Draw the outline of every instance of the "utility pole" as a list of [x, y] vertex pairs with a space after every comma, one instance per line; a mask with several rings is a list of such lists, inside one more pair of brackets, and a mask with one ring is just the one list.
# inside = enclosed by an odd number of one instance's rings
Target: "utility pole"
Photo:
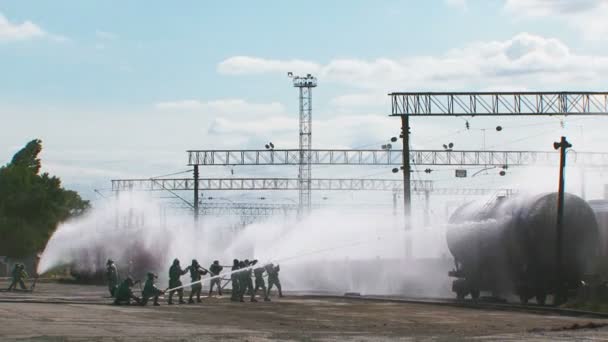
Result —
[[408, 232], [411, 228], [411, 185], [410, 160], [409, 137], [410, 130], [409, 123], [409, 116], [405, 115], [401, 116], [402, 126], [401, 130], [402, 146], [402, 163], [404, 194], [403, 192], [404, 212], [404, 219], [405, 239], [404, 243], [405, 255], [406, 258], [411, 258], [412, 254], [412, 238]]
[[311, 173], [312, 155], [311, 151], [312, 133], [312, 88], [317, 87], [317, 79], [310, 74], [303, 76], [294, 76], [290, 71], [287, 76], [293, 79], [293, 86], [299, 89], [299, 171], [298, 175], [299, 191], [299, 200], [298, 215], [300, 218], [308, 214], [311, 209]]
[[193, 207], [194, 211], [194, 217], [195, 221], [198, 221], [199, 213], [199, 165], [194, 165], [193, 178], [194, 182], [193, 187], [194, 194], [193, 199], [194, 203]]
[[564, 285], [564, 280], [562, 276], [563, 262], [563, 224], [564, 202], [564, 189], [565, 177], [564, 175], [566, 163], [566, 155], [567, 149], [573, 147], [566, 139], [563, 135], [560, 142], [555, 142], [553, 145], [555, 149], [560, 151], [560, 162], [559, 181], [557, 203], [556, 243], [556, 271], [557, 287], [555, 297], [555, 304], [560, 305], [565, 299], [566, 295]]
[[401, 129], [402, 145], [403, 156], [402, 157], [404, 196], [404, 206], [405, 228], [407, 231], [411, 228], [410, 224], [411, 208], [411, 186], [410, 182], [411, 178], [410, 169], [410, 161], [409, 138], [409, 133], [410, 129], [409, 124], [409, 116], [403, 115], [401, 117], [402, 125]]

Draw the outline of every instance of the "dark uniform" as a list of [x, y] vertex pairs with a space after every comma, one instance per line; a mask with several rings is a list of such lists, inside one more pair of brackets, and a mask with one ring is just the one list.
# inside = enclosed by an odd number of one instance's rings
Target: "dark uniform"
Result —
[[134, 284], [132, 278], [128, 277], [116, 288], [115, 294], [115, 299], [114, 304], [119, 305], [123, 304], [130, 305], [132, 299], [137, 303], [141, 303], [139, 297], [135, 296], [131, 288]]
[[[207, 270], [203, 269], [198, 263], [196, 259], [193, 259], [191, 265], [185, 269], [190, 272], [191, 282], [193, 283], [201, 280], [201, 276], [207, 274]], [[193, 296], [196, 295], [198, 304], [201, 302], [200, 296], [202, 288], [202, 284], [203, 283], [199, 282], [191, 285], [191, 291], [188, 303], [194, 303]]]
[[[169, 288], [173, 288], [182, 286], [180, 279], [181, 276], [187, 273], [187, 270], [182, 270], [178, 259], [174, 259], [173, 263], [169, 271]], [[172, 299], [173, 295], [176, 291], [178, 292], [179, 302], [180, 304], [184, 304], [183, 297], [183, 290], [181, 287], [180, 289], [171, 291], [169, 293], [168, 304], [173, 304]]]
[[241, 290], [240, 281], [240, 275], [238, 271], [240, 267], [239, 268], [239, 263], [238, 259], [234, 259], [232, 268], [231, 279], [232, 290], [231, 295], [231, 301], [242, 301], [241, 295], [240, 294]]
[[[248, 268], [254, 264], [255, 263], [249, 261], [247, 258], [244, 262], [244, 267], [248, 269], [242, 273], [246, 273], [243, 275], [243, 279], [245, 286], [244, 290], [243, 288], [244, 293], [242, 294], [246, 294], [250, 296], [251, 296], [252, 301], [255, 301], [253, 294], [254, 287], [252, 277], [252, 269]], [[257, 259], [255, 262], [257, 263]]]
[[273, 286], [277, 287], [279, 293], [279, 297], [283, 297], [281, 285], [279, 278], [280, 265], [274, 266], [272, 263], [265, 266], [268, 277], [268, 287], [267, 296], [270, 297], [270, 292]]
[[244, 302], [244, 296], [247, 292], [248, 288], [248, 278], [251, 279], [251, 277], [249, 274], [248, 270], [246, 270], [247, 264], [245, 261], [241, 261], [240, 263], [239, 261], [239, 269], [242, 270], [238, 273], [239, 285], [239, 300], [240, 302]]
[[28, 277], [27, 273], [25, 272], [25, 268], [23, 264], [15, 264], [12, 273], [12, 281], [8, 289], [8, 291], [10, 291], [16, 288], [18, 284], [22, 290], [26, 290], [27, 289], [23, 280], [24, 279]]
[[163, 294], [165, 292], [155, 287], [154, 280], [157, 276], [153, 273], [149, 272], [147, 275], [147, 279], [145, 283], [143, 288], [142, 293], [141, 305], [145, 306], [150, 298], [154, 299], [153, 305], [159, 306], [158, 299], [159, 295]]
[[109, 259], [106, 264], [107, 268], [106, 269], [106, 278], [108, 282], [108, 289], [112, 297], [114, 297], [116, 289], [119, 283], [118, 271], [113, 261], [114, 260]]
[[211, 278], [212, 277], [216, 277], [217, 275], [217, 278], [215, 278], [211, 279], [210, 284], [209, 296], [211, 296], [213, 291], [214, 285], [217, 285], [218, 291], [218, 295], [221, 296], [222, 294], [221, 278], [219, 276], [223, 268], [220, 264], [219, 266], [219, 261], [215, 260], [211, 266], [209, 268]]
[[252, 298], [256, 298], [255, 297], [256, 294], [259, 289], [262, 289], [265, 301], [270, 301], [270, 299], [268, 296], [267, 290], [264, 279], [263, 274], [264, 276], [265, 268], [261, 266], [259, 267], [258, 267], [253, 270], [255, 277], [255, 287], [254, 289]]

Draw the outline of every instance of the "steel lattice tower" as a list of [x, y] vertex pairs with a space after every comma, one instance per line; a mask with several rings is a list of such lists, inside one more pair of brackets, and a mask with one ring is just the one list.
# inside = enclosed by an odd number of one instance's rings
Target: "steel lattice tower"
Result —
[[[298, 211], [300, 216], [306, 215], [310, 212], [311, 204], [311, 167], [312, 155], [311, 151], [312, 133], [312, 88], [317, 87], [317, 79], [308, 73], [305, 77], [297, 76], [293, 76], [293, 83], [294, 87], [299, 88], [299, 159], [298, 187], [299, 193], [299, 206]], [[287, 74], [291, 77], [291, 73]]]

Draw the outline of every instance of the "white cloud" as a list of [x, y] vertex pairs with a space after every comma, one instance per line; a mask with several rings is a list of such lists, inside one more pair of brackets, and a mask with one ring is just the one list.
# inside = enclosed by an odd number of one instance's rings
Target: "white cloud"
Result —
[[12, 23], [0, 12], [0, 42], [22, 41], [40, 38], [46, 38], [57, 41], [67, 41], [65, 37], [50, 34], [42, 29], [41, 27], [30, 21], [25, 21], [21, 23]]
[[277, 102], [263, 103], [253, 103], [240, 99], [226, 99], [207, 101], [202, 101], [191, 99], [187, 100], [180, 100], [155, 103], [155, 107], [160, 110], [171, 111], [198, 111], [212, 115], [248, 115], [252, 116], [265, 115], [275, 115], [284, 113], [285, 109], [283, 105]]
[[608, 25], [606, 25], [606, 18], [608, 18], [608, 0], [506, 0], [504, 7], [507, 12], [517, 17], [524, 18], [531, 18], [536, 21], [539, 18], [548, 17], [560, 20], [566, 25], [580, 32], [585, 39], [592, 41], [606, 40], [608, 36]]
[[222, 61], [217, 68], [218, 72], [222, 74], [238, 75], [247, 74], [254, 74], [273, 73], [277, 72], [286, 74], [288, 72], [292, 72], [298, 74], [313, 73], [317, 73], [320, 67], [317, 63], [294, 59], [290, 60], [275, 60], [252, 57], [244, 56], [235, 56]]
[[[459, 48], [450, 50], [440, 56], [417, 56], [399, 59], [379, 58], [374, 60], [352, 59], [335, 59], [324, 65], [313, 62], [305, 62], [311, 65], [319, 65], [316, 75], [325, 82], [332, 82], [363, 89], [371, 93], [387, 92], [397, 90], [431, 90], [494, 89], [508, 87], [536, 89], [558, 88], [563, 89], [581, 88], [588, 89], [603, 85], [603, 76], [608, 70], [608, 57], [577, 54], [560, 40], [526, 33], [521, 33], [508, 40], [477, 42]], [[334, 99], [332, 103], [345, 103], [354, 99], [342, 97]], [[363, 98], [359, 97], [358, 101], [369, 101], [372, 97]], [[272, 60], [272, 64], [281, 64], [280, 60]], [[258, 58], [251, 58], [259, 61], [264, 59]], [[263, 68], [264, 72], [268, 72], [268, 68]], [[248, 71], [255, 72], [255, 67]]]
[[601, 5], [606, 3], [606, 0], [505, 0], [505, 9], [506, 9], [512, 12], [527, 16], [568, 15], [592, 11]]
[[[398, 130], [398, 122], [393, 118], [383, 115], [372, 114], [374, 115], [341, 115], [326, 119], [322, 115], [313, 121], [313, 146], [322, 146], [336, 148], [347, 148], [367, 144], [371, 141], [378, 141], [379, 137], [388, 137], [395, 134]], [[262, 146], [270, 138], [279, 148], [295, 148], [297, 144], [298, 120], [297, 115], [290, 116], [281, 115], [279, 116], [270, 116], [255, 120], [249, 119], [242, 119], [237, 121], [220, 118], [215, 119], [210, 126], [208, 131], [211, 135], [232, 137], [245, 136], [250, 140], [245, 142], [248, 146]], [[256, 145], [256, 139], [262, 141]]]
[[0, 12], [0, 41], [12, 41], [25, 40], [44, 37], [48, 34], [38, 26], [30, 21], [26, 21], [20, 24], [14, 23], [9, 22], [7, 18]]
[[355, 108], [363, 108], [367, 109], [372, 108], [387, 108], [387, 104], [389, 103], [390, 99], [387, 93], [383, 92], [374, 92], [370, 93], [356, 93], [341, 95], [334, 98], [330, 100], [330, 105], [336, 109], [340, 110], [342, 109], [351, 110]]

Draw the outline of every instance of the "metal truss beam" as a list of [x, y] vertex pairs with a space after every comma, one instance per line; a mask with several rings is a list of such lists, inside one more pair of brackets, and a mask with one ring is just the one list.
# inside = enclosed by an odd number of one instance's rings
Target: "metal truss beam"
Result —
[[[199, 190], [204, 191], [229, 190], [247, 191], [256, 190], [264, 191], [287, 190], [298, 190], [298, 178], [230, 178], [224, 179], [218, 178], [216, 179], [199, 179]], [[399, 191], [402, 186], [402, 180], [384, 179], [312, 179], [313, 189], [324, 191]], [[188, 191], [194, 189], [194, 180], [183, 178], [165, 178], [161, 179], [120, 179], [112, 180], [112, 191]], [[435, 188], [432, 181], [413, 181], [412, 186], [413, 191], [419, 193], [429, 192], [438, 195], [449, 195], [478, 196], [495, 193], [499, 191], [511, 191], [504, 189], [481, 189], [459, 188]]]
[[608, 115], [608, 92], [395, 92], [388, 95], [392, 98], [392, 116], [533, 116], [572, 115]]
[[[203, 191], [228, 190], [299, 190], [299, 179], [295, 178], [199, 178], [198, 183], [198, 190]], [[325, 191], [392, 191], [402, 186], [402, 180], [384, 179], [311, 179], [311, 189]], [[194, 179], [188, 178], [155, 178], [153, 179], [120, 179], [112, 180], [112, 191], [170, 191], [191, 190], [195, 189]], [[433, 191], [433, 182], [428, 180], [417, 180], [412, 182], [412, 189], [418, 192]]]
[[[553, 165], [559, 162], [559, 153], [543, 151], [493, 151], [471, 150], [455, 151], [433, 150], [410, 150], [410, 160], [413, 165], [440, 166], [517, 166], [538, 164]], [[300, 157], [300, 151], [296, 149], [288, 149], [284, 150], [188, 150], [188, 165], [212, 166], [265, 165], [299, 165]], [[316, 149], [311, 151], [311, 163], [315, 165], [385, 165], [398, 166], [402, 165], [402, 150], [337, 150]], [[608, 166], [608, 153], [580, 152], [569, 152], [568, 157], [568, 163], [588, 167], [603, 167]]]

